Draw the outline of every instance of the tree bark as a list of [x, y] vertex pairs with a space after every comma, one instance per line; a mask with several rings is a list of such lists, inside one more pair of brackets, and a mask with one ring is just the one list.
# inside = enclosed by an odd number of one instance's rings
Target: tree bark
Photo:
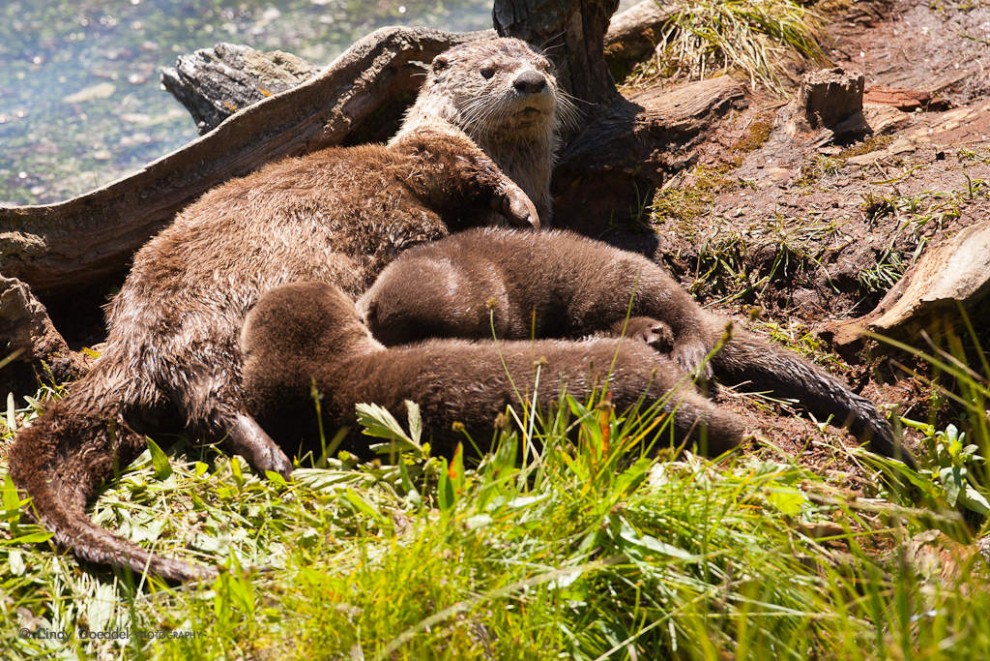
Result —
[[581, 105], [589, 117], [620, 99], [604, 58], [604, 41], [611, 17], [618, 7], [619, 0], [495, 0], [492, 19], [499, 35], [519, 38], [546, 50], [558, 70], [558, 79], [568, 92], [588, 105]]

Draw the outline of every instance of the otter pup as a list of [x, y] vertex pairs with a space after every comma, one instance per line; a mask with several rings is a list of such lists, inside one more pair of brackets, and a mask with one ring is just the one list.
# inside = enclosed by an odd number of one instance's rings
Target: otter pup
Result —
[[[85, 510], [98, 485], [145, 448], [144, 435], [175, 426], [207, 441], [225, 439], [228, 450], [242, 454], [258, 471], [273, 470], [286, 476], [293, 468], [287, 457], [246, 412], [240, 384], [241, 357], [236, 340], [246, 312], [264, 292], [293, 281], [316, 280], [332, 283], [352, 295], [362, 292], [382, 268], [402, 250], [487, 218], [492, 207], [518, 225], [538, 225], [538, 213], [530, 198], [545, 206], [550, 172], [532, 172], [519, 187], [504, 175], [532, 167], [502, 159], [523, 158], [551, 163], [560, 97], [547, 59], [516, 39], [489, 39], [467, 43], [437, 56], [401, 130], [389, 144], [323, 149], [298, 158], [287, 158], [205, 193], [135, 255], [132, 270], [109, 308], [107, 348], [89, 373], [69, 387], [69, 393], [19, 434], [10, 452], [10, 473], [15, 483], [30, 496], [42, 524], [81, 559], [155, 573], [170, 580], [210, 577], [214, 570], [156, 556], [94, 525]], [[524, 141], [525, 147], [505, 151], [502, 144]]]
[[[644, 343], [635, 340], [593, 339], [577, 342], [555, 340], [499, 342], [456, 340], [435, 340], [387, 349], [372, 337], [351, 299], [337, 288], [320, 282], [287, 284], [265, 294], [247, 316], [240, 341], [245, 358], [241, 381], [250, 413], [281, 442], [316, 450], [314, 404], [309, 395], [313, 383], [322, 395], [321, 410], [326, 427], [356, 426], [355, 403], [376, 403], [396, 413], [407, 399], [418, 403], [434, 449], [449, 456], [463, 436], [450, 427], [459, 421], [475, 442], [492, 435], [494, 418], [509, 405], [524, 405], [535, 400], [543, 407], [556, 401], [563, 389], [580, 400], [607, 387], [616, 410], [625, 410], [641, 402], [648, 406], [663, 400], [662, 411], [671, 415], [677, 441], [687, 437], [701, 440], [702, 450], [715, 456], [737, 445], [743, 434], [743, 422], [696, 392], [689, 378]], [[346, 449], [359, 454], [368, 454], [359, 434], [351, 432]]]
[[[660, 266], [645, 258], [562, 230], [528, 233], [488, 228], [472, 230], [408, 251], [387, 267], [357, 303], [373, 335], [388, 346], [434, 337], [515, 338], [582, 335], [620, 323], [629, 311], [666, 322], [673, 333], [673, 354], [682, 366], [693, 370], [721, 341], [727, 321], [703, 310]], [[731, 384], [745, 384], [749, 389], [774, 391], [777, 395], [796, 399], [817, 417], [833, 416], [877, 452], [914, 464], [910, 454], [896, 441], [887, 423], [871, 402], [854, 393], [830, 375], [791, 352], [773, 346], [747, 332], [733, 328], [730, 341], [711, 357], [710, 367], [716, 377]]]
[[707, 370], [706, 357], [719, 337], [709, 333], [706, 314], [691, 297], [668, 273], [642, 255], [610, 248], [604, 244], [564, 231], [545, 232], [529, 237], [520, 234], [493, 232], [468, 232], [455, 242], [440, 242], [431, 249], [412, 251], [386, 269], [357, 303], [375, 338], [389, 346], [435, 337], [524, 339], [530, 337], [578, 337], [605, 329], [625, 319], [629, 313], [663, 320], [673, 335], [672, 357], [687, 371]]

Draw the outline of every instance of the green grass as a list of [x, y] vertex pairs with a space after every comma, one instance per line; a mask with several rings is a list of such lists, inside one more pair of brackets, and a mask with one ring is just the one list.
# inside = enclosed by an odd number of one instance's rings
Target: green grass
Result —
[[745, 73], [753, 85], [762, 85], [780, 91], [788, 74], [788, 62], [799, 59], [820, 63], [826, 60], [818, 38], [820, 18], [802, 3], [788, 0], [705, 0], [701, 2], [676, 2], [657, 49], [661, 71], [667, 75], [706, 78], [728, 69], [737, 69]]
[[[970, 529], [931, 480], [921, 508], [882, 488], [881, 473], [907, 470], [852, 449], [877, 486], [872, 493], [852, 493], [769, 447], [708, 461], [689, 454], [672, 461], [664, 421], [652, 414], [618, 416], [606, 406], [567, 399], [524, 434], [503, 433], [495, 451], [474, 467], [431, 456], [412, 419], [403, 425], [374, 408], [364, 410], [364, 421], [377, 437], [403, 449], [398, 462], [354, 464], [348, 457], [319, 461], [323, 468], [300, 468], [289, 483], [258, 478], [238, 459], [178, 443], [167, 464], [153, 447], [104, 490], [95, 509], [95, 520], [162, 553], [226, 566], [213, 584], [168, 587], [146, 578], [79, 567], [72, 557], [54, 551], [45, 533], [22, 517], [24, 507], [5, 475], [0, 523], [0, 608], [7, 626], [0, 630], [0, 644], [13, 659], [39, 655], [174, 658], [699, 658], [985, 658], [990, 651], [990, 634], [981, 615], [990, 604], [986, 566], [971, 543]], [[36, 413], [9, 407], [4, 423], [16, 428]], [[84, 631], [127, 633], [124, 641], [83, 638]], [[64, 635], [65, 639], [20, 637], [20, 629]], [[986, 434], [970, 432], [986, 453]], [[968, 373], [969, 382], [983, 388], [986, 382]]]

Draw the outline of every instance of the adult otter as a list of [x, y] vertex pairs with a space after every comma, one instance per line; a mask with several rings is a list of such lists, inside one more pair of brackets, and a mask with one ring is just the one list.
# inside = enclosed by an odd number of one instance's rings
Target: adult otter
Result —
[[[209, 577], [213, 570], [158, 557], [95, 526], [84, 511], [99, 484], [145, 448], [144, 434], [162, 429], [169, 421], [209, 440], [225, 438], [229, 449], [245, 456], [256, 469], [289, 473], [292, 463], [244, 410], [240, 386], [241, 355], [236, 342], [245, 314], [262, 293], [285, 283], [302, 280], [327, 281], [354, 295], [361, 292], [390, 259], [412, 244], [434, 240], [483, 216], [493, 207], [520, 224], [538, 224], [529, 195], [542, 202], [548, 182], [533, 174], [519, 189], [498, 167], [517, 168], [492, 148], [506, 133], [526, 141], [533, 157], [551, 163], [558, 91], [547, 60], [517, 39], [493, 39], [465, 44], [437, 57], [399, 134], [389, 144], [327, 149], [268, 165], [255, 173], [217, 187], [181, 212], [173, 222], [136, 254], [132, 270], [109, 309], [107, 349], [89, 374], [70, 386], [68, 395], [18, 435], [10, 454], [10, 474], [18, 486], [30, 495], [41, 521], [59, 543], [84, 560], [146, 570], [172, 580]], [[474, 108], [474, 99], [484, 99], [485, 109]]]
[[[472, 230], [408, 251], [390, 264], [357, 303], [373, 335], [388, 346], [434, 337], [511, 338], [583, 335], [618, 323], [630, 312], [666, 322], [673, 332], [673, 353], [682, 365], [694, 367], [696, 355], [714, 350], [724, 332], [726, 320], [704, 311], [662, 268], [647, 258], [559, 230], [527, 234], [493, 228]], [[817, 367], [740, 329], [733, 329], [730, 341], [711, 357], [710, 366], [717, 378], [732, 384], [743, 383], [750, 389], [772, 391], [781, 396], [795, 398], [816, 417], [833, 416], [879, 453], [913, 463], [909, 453], [896, 441], [888, 424], [872, 404]]]
[[[247, 316], [240, 341], [245, 360], [241, 376], [249, 411], [281, 442], [319, 451], [314, 445], [316, 428], [313, 401], [306, 396], [313, 382], [322, 394], [321, 412], [328, 429], [342, 425], [356, 429], [355, 403], [374, 402], [394, 412], [400, 410], [406, 399], [420, 404], [422, 419], [434, 449], [449, 456], [464, 435], [451, 429], [451, 422], [461, 422], [474, 441], [491, 438], [494, 418], [509, 405], [525, 405], [535, 399], [542, 407], [557, 400], [562, 390], [583, 399], [607, 387], [617, 411], [643, 402], [648, 406], [662, 400], [662, 412], [671, 413], [677, 441], [690, 437], [700, 440], [704, 452], [717, 455], [737, 445], [745, 428], [738, 416], [721, 410], [697, 392], [690, 380], [667, 359], [639, 340], [596, 339], [574, 342], [557, 340], [494, 342], [447, 339], [387, 349], [370, 335], [351, 299], [337, 288], [318, 282], [288, 284], [266, 293]], [[354, 432], [348, 438], [348, 450], [361, 453], [366, 446]]]

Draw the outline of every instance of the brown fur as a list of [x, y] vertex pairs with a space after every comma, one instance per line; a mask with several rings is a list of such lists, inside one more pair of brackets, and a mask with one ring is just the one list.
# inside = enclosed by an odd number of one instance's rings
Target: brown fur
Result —
[[[673, 354], [681, 366], [694, 370], [721, 341], [727, 321], [704, 311], [660, 266], [640, 256], [565, 232], [524, 233], [492, 228], [472, 230], [407, 252], [386, 268], [357, 304], [375, 337], [389, 346], [434, 337], [484, 338], [494, 336], [507, 339], [585, 334], [621, 323], [627, 313], [652, 317], [668, 324], [673, 334]], [[817, 367], [736, 327], [729, 342], [711, 358], [710, 366], [716, 376], [730, 384], [746, 383], [751, 389], [772, 391], [779, 397], [794, 398], [821, 419], [831, 415], [882, 454], [913, 462], [908, 452], [895, 440], [891, 428], [872, 404]]]
[[[150, 571], [172, 580], [211, 576], [212, 570], [158, 557], [95, 526], [84, 512], [99, 483], [127, 464], [145, 447], [144, 435], [170, 426], [183, 428], [207, 441], [225, 438], [229, 450], [243, 454], [255, 468], [288, 474], [293, 467], [284, 454], [244, 410], [240, 383], [241, 357], [236, 338], [245, 315], [261, 294], [279, 285], [300, 280], [327, 281], [354, 295], [362, 291], [391, 259], [411, 245], [436, 239], [488, 215], [491, 207], [520, 224], [538, 224], [537, 213], [527, 195], [503, 174], [495, 163], [512, 170], [515, 164], [493, 159], [480, 148], [499, 139], [502, 123], [471, 119], [464, 89], [488, 90], [485, 103], [500, 108], [499, 118], [520, 117], [519, 121], [553, 135], [556, 86], [549, 72], [540, 73], [546, 84], [537, 90], [513, 83], [519, 76], [544, 69], [546, 60], [518, 40], [502, 39], [468, 44], [439, 57], [400, 133], [389, 144], [327, 149], [276, 163], [214, 189], [179, 214], [175, 221], [136, 254], [131, 272], [109, 309], [107, 349], [90, 373], [72, 385], [68, 394], [18, 436], [10, 457], [10, 475], [31, 498], [42, 523], [81, 559]], [[542, 161], [551, 162], [551, 143], [546, 142]], [[543, 186], [534, 178], [526, 183], [535, 190]]]
[[356, 432], [355, 403], [378, 403], [398, 415], [407, 399], [420, 405], [424, 427], [435, 450], [450, 455], [464, 435], [452, 429], [452, 423], [461, 422], [473, 440], [485, 450], [484, 442], [491, 439], [494, 419], [509, 405], [518, 407], [535, 399], [542, 408], [556, 401], [562, 390], [582, 400], [608, 385], [614, 407], [621, 411], [642, 402], [647, 406], [664, 399], [663, 411], [672, 414], [676, 439], [701, 438], [706, 453], [719, 454], [737, 445], [745, 429], [740, 419], [698, 394], [689, 378], [644, 343], [635, 340], [593, 339], [577, 342], [554, 340], [501, 342], [454, 340], [431, 340], [414, 345], [386, 349], [367, 331], [352, 300], [337, 288], [316, 282], [287, 285], [266, 293], [247, 317], [242, 335], [243, 385], [251, 412], [279, 442], [320, 452], [315, 443], [315, 405], [309, 395], [313, 382], [322, 395], [321, 409], [329, 436], [340, 426], [352, 427], [347, 449], [365, 455], [367, 443]]

